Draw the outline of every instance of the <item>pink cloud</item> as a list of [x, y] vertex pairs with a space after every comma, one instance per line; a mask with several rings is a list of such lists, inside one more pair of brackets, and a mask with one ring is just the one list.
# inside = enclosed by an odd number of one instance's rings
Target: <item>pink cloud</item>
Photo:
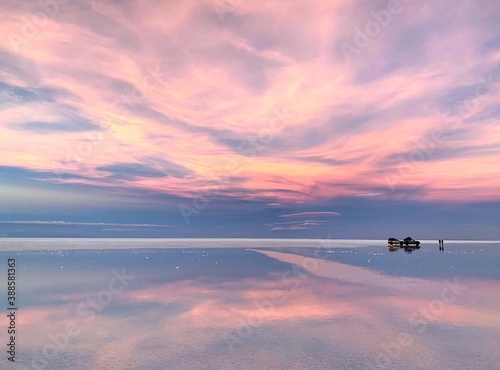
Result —
[[[243, 1], [220, 20], [211, 3], [194, 1], [170, 2], [145, 1], [126, 9], [118, 2], [93, 1], [88, 4], [64, 2], [40, 24], [33, 23], [33, 14], [40, 10], [38, 3], [26, 10], [15, 1], [6, 1], [0, 9], [2, 16], [0, 48], [9, 55], [0, 70], [1, 81], [12, 87], [1, 90], [9, 103], [3, 106], [0, 122], [0, 143], [3, 155], [1, 164], [35, 170], [83, 174], [87, 178], [55, 179], [51, 181], [146, 189], [188, 198], [212, 189], [209, 184], [213, 179], [242, 178], [239, 191], [232, 180], [219, 181], [218, 189], [248, 200], [265, 197], [285, 203], [380, 193], [369, 191], [360, 194], [359, 188], [420, 187], [419, 200], [499, 200], [497, 151], [478, 151], [473, 158], [459, 151], [464, 147], [492, 148], [500, 144], [497, 116], [492, 115], [500, 89], [471, 98], [478, 105], [461, 118], [474, 121], [474, 133], [470, 132], [458, 141], [445, 136], [435, 144], [451, 154], [444, 160], [434, 150], [422, 161], [411, 161], [411, 171], [399, 177], [400, 157], [412, 158], [411, 151], [428, 142], [428, 134], [458, 118], [449, 112], [453, 102], [443, 102], [457, 90], [468, 87], [473, 95], [476, 85], [498, 65], [499, 53], [481, 47], [464, 49], [463, 45], [487, 45], [494, 25], [482, 20], [477, 4], [464, 4], [451, 10], [443, 0], [426, 7], [416, 4], [409, 6], [349, 64], [338, 49], [341, 42], [351, 42], [356, 27], [362, 27], [369, 21], [370, 7], [358, 2], [339, 1], [299, 1], [285, 7], [279, 0], [263, 4]], [[155, 158], [187, 168], [191, 176], [129, 179], [108, 178], [97, 168], [120, 163], [145, 162], [147, 158]], [[28, 121], [70, 125], [81, 119], [98, 128], [92, 131], [67, 130], [45, 134], [20, 127]], [[421, 28], [421, 40], [413, 46], [409, 34]], [[455, 22], [441, 22], [439, 15], [443, 8]], [[29, 35], [25, 32], [30, 27], [36, 31]]]

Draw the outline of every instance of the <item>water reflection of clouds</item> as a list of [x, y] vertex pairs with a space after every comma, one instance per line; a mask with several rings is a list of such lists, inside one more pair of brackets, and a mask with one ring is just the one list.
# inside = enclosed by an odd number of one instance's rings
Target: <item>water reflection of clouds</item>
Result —
[[[459, 302], [467, 303], [473, 299], [484, 299], [493, 291], [500, 292], [500, 282], [479, 280], [463, 280], [459, 279], [440, 281], [415, 278], [398, 277], [386, 275], [373, 271], [367, 268], [345, 265], [333, 261], [317, 260], [313, 263], [306, 263], [313, 258], [298, 255], [267, 251], [261, 252], [282, 261], [305, 267], [310, 272], [316, 275], [350, 283], [385, 289], [379, 292], [376, 300], [368, 299], [364, 304], [371, 304], [373, 309], [384, 310], [398, 307], [406, 311], [428, 306], [430, 300], [448, 298], [451, 302], [445, 301], [447, 311], [442, 320], [448, 320], [458, 324], [468, 324], [482, 326], [482, 322], [488, 327], [500, 327], [500, 312], [490, 312], [484, 308], [465, 307], [457, 304]], [[491, 294], [490, 300], [494, 302], [498, 301], [499, 297]], [[314, 268], [307, 268], [307, 266], [314, 266]], [[486, 307], [491, 308], [491, 304]]]
[[[349, 266], [332, 261], [319, 261], [315, 271], [293, 268], [296, 264], [302, 266], [306, 257], [267, 251], [256, 252], [240, 251], [243, 256], [258, 255], [252, 262], [265, 262], [265, 269], [255, 266], [255, 274], [248, 273], [255, 265], [243, 259], [238, 261], [238, 253], [230, 257], [231, 273], [214, 271], [206, 280], [196, 269], [198, 265], [183, 264], [183, 278], [158, 279], [162, 266], [156, 263], [149, 271], [146, 259], [138, 266], [143, 274], [92, 319], [77, 315], [77, 305], [88, 298], [87, 289], [83, 289], [74, 275], [62, 284], [59, 273], [47, 277], [55, 287], [54, 292], [45, 289], [46, 301], [56, 299], [58, 304], [53, 306], [33, 304], [23, 310], [19, 322], [20, 330], [27, 335], [22, 344], [25, 354], [38, 354], [47, 342], [49, 334], [56, 334], [63, 330], [65, 320], [73, 320], [82, 331], [60, 353], [54, 361], [58, 363], [73, 363], [76, 355], [81, 363], [73, 368], [120, 369], [126, 368], [177, 369], [208, 368], [262, 369], [256, 364], [265, 362], [269, 368], [329, 369], [350, 367], [366, 368], [366, 358], [374, 358], [381, 351], [380, 343], [393, 341], [401, 331], [408, 331], [413, 337], [412, 347], [403, 350], [393, 364], [402, 368], [424, 369], [437, 364], [443, 369], [457, 368], [453, 357], [480, 352], [487, 361], [500, 361], [500, 335], [500, 310], [491, 306], [498, 298], [491, 293], [500, 291], [499, 282], [476, 279], [466, 281], [467, 288], [457, 303], [447, 303], [445, 313], [430, 316], [422, 333], [409, 320], [413, 313], [418, 313], [440, 294], [444, 284], [437, 280], [388, 276], [366, 268]], [[224, 337], [250, 322], [252, 317], [261, 317], [251, 328], [252, 332], [229, 352]], [[113, 266], [109, 262], [101, 265], [96, 274], [104, 285], [106, 273]], [[263, 310], [259, 304], [269, 301], [274, 303]], [[474, 359], [461, 359], [462, 365], [472, 364]], [[240, 266], [244, 270], [241, 277], [234, 273]], [[223, 254], [217, 254], [218, 259], [224, 267]], [[79, 270], [80, 274], [93, 274], [91, 270]], [[278, 291], [280, 299], [272, 301]], [[92, 280], [82, 277], [83, 284]], [[65, 288], [57, 289], [59, 283]]]

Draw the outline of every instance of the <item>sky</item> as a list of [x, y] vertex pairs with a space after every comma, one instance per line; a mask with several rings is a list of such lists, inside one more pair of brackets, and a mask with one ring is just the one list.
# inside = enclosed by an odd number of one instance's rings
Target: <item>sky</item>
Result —
[[0, 5], [0, 236], [57, 237], [172, 237], [379, 238], [500, 239], [500, 166], [500, 90], [500, 0], [419, 1], [317, 0], [302, 1], [194, 0], [168, 1], [43, 0], [39, 2], [3, 1]]

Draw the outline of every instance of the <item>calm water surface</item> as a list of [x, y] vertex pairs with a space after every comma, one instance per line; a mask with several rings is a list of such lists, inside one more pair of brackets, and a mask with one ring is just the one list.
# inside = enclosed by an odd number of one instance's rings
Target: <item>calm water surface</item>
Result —
[[[0, 360], [0, 369], [318, 369], [499, 369], [500, 357], [500, 244], [461, 244], [445, 243], [445, 252], [439, 252], [437, 242], [425, 243], [420, 250], [390, 252], [386, 246], [378, 245], [359, 247], [316, 248], [310, 245], [305, 249], [297, 242], [274, 242], [271, 248], [255, 242], [234, 249], [227, 241], [221, 249], [208, 242], [206, 248], [183, 244], [178, 248], [161, 249], [161, 244], [149, 249], [146, 240], [130, 249], [90, 249], [89, 241], [82, 241], [83, 249], [72, 241], [71, 250], [32, 251], [0, 251], [0, 275], [5, 281], [7, 258], [16, 258], [17, 306], [16, 364], [9, 364], [6, 352]], [[7, 340], [7, 320], [2, 314], [2, 340]], [[3, 305], [8, 299], [2, 285], [0, 299]]]

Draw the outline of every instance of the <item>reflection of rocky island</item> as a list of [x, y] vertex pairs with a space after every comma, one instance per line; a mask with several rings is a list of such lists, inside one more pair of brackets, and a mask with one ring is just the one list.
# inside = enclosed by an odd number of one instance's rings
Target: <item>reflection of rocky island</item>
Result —
[[411, 253], [412, 251], [416, 249], [420, 249], [420, 241], [417, 241], [410, 237], [406, 237], [405, 239], [401, 240], [394, 238], [389, 238], [388, 241], [389, 251], [393, 252], [398, 250], [402, 248], [407, 252]]

